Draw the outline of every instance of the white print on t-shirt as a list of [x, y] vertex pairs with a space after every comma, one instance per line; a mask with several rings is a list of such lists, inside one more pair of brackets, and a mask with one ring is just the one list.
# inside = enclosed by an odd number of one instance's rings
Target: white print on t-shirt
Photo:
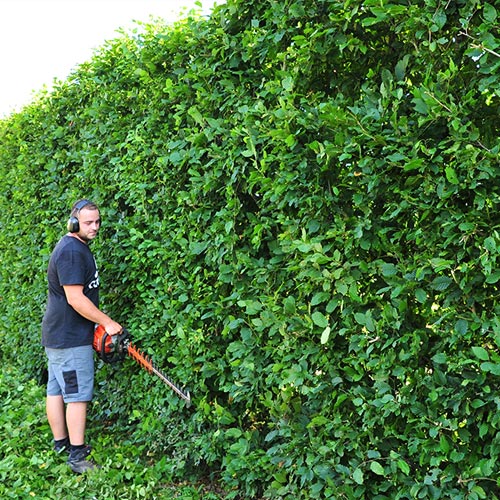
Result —
[[96, 269], [95, 278], [95, 279], [89, 283], [89, 284], [88, 288], [90, 289], [99, 288], [100, 283], [99, 280], [99, 274], [97, 270]]

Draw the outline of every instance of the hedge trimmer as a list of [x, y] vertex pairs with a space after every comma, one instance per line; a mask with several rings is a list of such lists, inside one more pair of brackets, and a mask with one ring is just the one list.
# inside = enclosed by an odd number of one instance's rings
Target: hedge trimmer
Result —
[[108, 334], [102, 325], [98, 325], [95, 330], [94, 334], [93, 347], [102, 360], [107, 363], [114, 363], [122, 360], [128, 355], [140, 364], [143, 368], [159, 377], [163, 382], [176, 392], [178, 396], [185, 400], [188, 407], [191, 403], [190, 393], [183, 390], [175, 384], [161, 371], [154, 366], [151, 358], [142, 353], [131, 343], [128, 331], [124, 329], [122, 333], [113, 336]]

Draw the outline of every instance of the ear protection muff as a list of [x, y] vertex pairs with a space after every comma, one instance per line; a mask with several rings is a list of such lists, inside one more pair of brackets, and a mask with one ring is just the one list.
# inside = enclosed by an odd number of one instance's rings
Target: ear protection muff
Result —
[[76, 233], [80, 231], [78, 216], [79, 212], [87, 205], [91, 203], [88, 199], [83, 199], [76, 203], [72, 210], [72, 214], [67, 223], [67, 228], [70, 233]]

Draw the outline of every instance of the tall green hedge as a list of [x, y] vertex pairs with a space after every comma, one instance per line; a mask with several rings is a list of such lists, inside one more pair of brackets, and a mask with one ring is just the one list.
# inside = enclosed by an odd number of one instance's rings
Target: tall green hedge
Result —
[[0, 162], [1, 362], [19, 367], [20, 377], [37, 377], [44, 362], [38, 340], [45, 299], [45, 271], [50, 250], [61, 235], [72, 201], [85, 195], [101, 204], [104, 230], [93, 246], [101, 268], [104, 309], [128, 327], [137, 343], [176, 379], [189, 386], [195, 403], [190, 410], [132, 363], [100, 369], [93, 418], [104, 419], [164, 461], [166, 479], [208, 475], [219, 480], [231, 497], [257, 498], [500, 499], [499, 294], [500, 268], [499, 165], [500, 41], [497, 5], [483, 1], [333, 0], [229, 0], [205, 20], [192, 15], [171, 27], [152, 22], [109, 42], [58, 87], [0, 123]]

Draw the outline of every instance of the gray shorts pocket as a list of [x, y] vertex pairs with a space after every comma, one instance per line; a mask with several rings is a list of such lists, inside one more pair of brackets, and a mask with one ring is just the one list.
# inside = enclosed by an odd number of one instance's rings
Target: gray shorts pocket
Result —
[[78, 393], [78, 387], [77, 372], [74, 370], [70, 371], [63, 372], [63, 376], [65, 384], [65, 393], [68, 394], [74, 394]]

